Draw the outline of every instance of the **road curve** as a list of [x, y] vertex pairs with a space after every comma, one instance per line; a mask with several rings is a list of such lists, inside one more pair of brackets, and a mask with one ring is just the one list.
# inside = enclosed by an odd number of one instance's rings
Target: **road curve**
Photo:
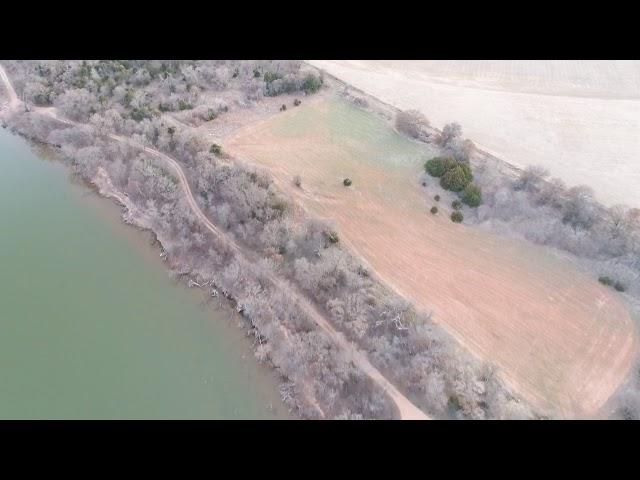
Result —
[[[269, 278], [278, 288], [292, 293], [297, 297], [299, 305], [328, 336], [344, 351], [349, 355], [354, 364], [370, 377], [372, 381], [385, 391], [397, 406], [401, 420], [427, 420], [431, 418], [417, 407], [407, 398], [372, 365], [364, 353], [360, 351], [340, 332], [335, 329], [326, 319], [314, 304], [310, 302], [302, 292], [294, 285], [270, 273]], [[169, 165], [178, 177], [189, 204], [195, 215], [210, 232], [224, 239], [235, 252], [248, 259], [255, 257], [255, 253], [241, 247], [224, 232], [219, 229], [211, 222], [198, 205], [193, 195], [187, 178], [180, 164], [173, 158], [155, 149], [146, 146], [125, 137], [109, 133], [108, 137], [116, 141], [128, 144], [162, 160]], [[10, 97], [10, 108], [18, 108], [21, 103], [2, 65], [0, 65], [0, 76]], [[46, 115], [68, 125], [82, 125], [76, 122], [58, 116], [54, 108], [47, 108], [33, 107], [33, 111]]]

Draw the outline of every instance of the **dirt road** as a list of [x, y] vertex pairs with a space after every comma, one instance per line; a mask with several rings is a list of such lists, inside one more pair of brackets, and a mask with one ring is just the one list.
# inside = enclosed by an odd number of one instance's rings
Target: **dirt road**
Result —
[[[320, 312], [295, 285], [271, 274], [270, 279], [277, 287], [297, 297], [298, 303], [301, 307], [315, 322], [341, 349], [347, 353], [355, 364], [389, 395], [399, 410], [400, 418], [404, 420], [426, 420], [430, 418], [410, 401], [371, 364], [365, 354], [361, 352], [328, 322]], [[190, 206], [197, 217], [207, 230], [225, 240], [235, 252], [250, 260], [255, 258], [255, 253], [241, 247], [237, 244], [224, 232], [220, 230], [207, 218], [198, 205], [193, 195], [187, 178], [179, 163], [169, 156], [157, 150], [150, 148], [124, 137], [109, 133], [109, 138], [138, 148], [166, 162], [174, 171], [179, 179]], [[0, 64], [0, 76], [9, 94], [11, 108], [18, 108], [21, 104], [3, 67]], [[54, 108], [36, 108], [32, 110], [46, 115], [68, 125], [81, 125], [75, 122], [60, 117]]]

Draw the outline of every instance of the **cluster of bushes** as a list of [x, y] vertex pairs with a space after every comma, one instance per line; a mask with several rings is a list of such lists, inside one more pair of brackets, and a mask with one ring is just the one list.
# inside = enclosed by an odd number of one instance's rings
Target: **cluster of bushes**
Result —
[[276, 64], [276, 72], [272, 69], [266, 70], [263, 76], [264, 90], [264, 95], [269, 96], [275, 96], [287, 93], [293, 93], [297, 91], [302, 91], [306, 94], [312, 94], [317, 92], [322, 85], [323, 81], [320, 76], [312, 72], [303, 72], [299, 70], [299, 65], [295, 71], [291, 71], [287, 73], [280, 70], [281, 64]]
[[[482, 202], [482, 196], [480, 188], [473, 181], [473, 176], [470, 165], [467, 161], [461, 161], [457, 160], [452, 156], [447, 157], [434, 157], [427, 161], [424, 166], [426, 172], [433, 177], [440, 178], [440, 184], [442, 188], [459, 194], [461, 202], [471, 207], [478, 207]], [[451, 217], [454, 222], [458, 223], [462, 221], [463, 217], [462, 212], [454, 212]], [[454, 209], [458, 201], [454, 201]]]
[[440, 184], [444, 189], [456, 192], [462, 192], [467, 186], [471, 184], [473, 177], [470, 166], [467, 162], [461, 162], [452, 157], [434, 157], [426, 162], [424, 167], [426, 172], [431, 176], [440, 178]]

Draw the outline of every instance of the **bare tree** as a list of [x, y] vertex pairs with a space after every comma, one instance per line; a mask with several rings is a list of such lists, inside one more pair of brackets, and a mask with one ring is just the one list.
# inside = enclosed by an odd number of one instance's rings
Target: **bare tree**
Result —
[[419, 138], [425, 134], [425, 127], [429, 127], [429, 122], [425, 116], [420, 112], [416, 110], [410, 110], [406, 111], [402, 111], [397, 114], [395, 123], [397, 128], [400, 132], [404, 133], [413, 138]]

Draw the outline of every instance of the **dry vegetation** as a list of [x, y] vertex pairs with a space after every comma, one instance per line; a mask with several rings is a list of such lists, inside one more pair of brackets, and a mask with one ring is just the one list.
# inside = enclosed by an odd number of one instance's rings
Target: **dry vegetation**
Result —
[[[171, 270], [227, 297], [245, 317], [254, 335], [257, 359], [271, 363], [283, 376], [282, 398], [304, 418], [391, 418], [398, 415], [389, 397], [355, 366], [297, 306], [293, 297], [268, 280], [273, 273], [300, 287], [350, 340], [368, 353], [373, 363], [428, 413], [442, 418], [530, 418], [529, 407], [506, 389], [491, 367], [468, 355], [438, 324], [446, 325], [463, 346], [498, 365], [508, 383], [537, 407], [569, 415], [593, 414], [610, 396], [628, 372], [635, 350], [634, 328], [618, 293], [595, 280], [599, 274], [625, 285], [627, 298], [637, 298], [638, 257], [635, 212], [621, 207], [607, 211], [597, 204], [585, 189], [567, 189], [544, 178], [543, 172], [528, 171], [517, 181], [486, 168], [473, 168], [474, 181], [482, 190], [482, 203], [475, 209], [464, 207], [465, 220], [569, 251], [597, 275], [590, 277], [541, 248], [451, 223], [446, 205], [457, 198], [441, 190], [443, 215], [431, 215], [415, 179], [418, 170], [395, 173], [356, 161], [351, 150], [328, 138], [320, 123], [311, 138], [282, 137], [269, 128], [272, 121], [240, 131], [233, 141], [220, 142], [202, 134], [209, 128], [222, 135], [236, 127], [238, 116], [262, 110], [277, 113], [281, 120], [321, 104], [309, 97], [322, 86], [322, 77], [299, 62], [144, 62], [93, 61], [87, 62], [6, 62], [17, 89], [36, 105], [56, 107], [67, 117], [87, 124], [70, 128], [32, 113], [19, 113], [9, 119], [10, 127], [31, 139], [59, 146], [59, 155], [81, 177], [92, 183], [104, 172], [129, 206], [128, 220], [156, 232]], [[107, 140], [107, 133], [117, 133], [151, 145], [178, 160], [186, 172], [198, 203], [218, 227], [260, 258], [251, 262], [200, 227], [170, 172], [144, 152]], [[474, 147], [461, 138], [459, 126], [451, 125], [436, 135], [422, 116], [410, 112], [396, 123], [397, 129], [419, 140], [438, 143], [436, 154], [467, 163]], [[638, 389], [631, 381], [616, 410], [622, 417], [638, 416]], [[298, 209], [284, 192], [300, 200], [312, 213], [334, 220], [330, 224]], [[273, 176], [240, 161], [238, 157], [269, 165]], [[368, 101], [354, 96], [350, 102], [365, 108]], [[279, 94], [291, 99], [285, 112]], [[365, 258], [366, 264], [350, 253], [354, 248]], [[354, 182], [346, 189], [342, 182], [346, 177]], [[415, 302], [415, 309], [398, 292]]]
[[[268, 280], [274, 273], [300, 286], [348, 337], [371, 355], [382, 369], [427, 412], [440, 417], [473, 418], [530, 417], [527, 407], [507, 392], [490, 369], [470, 358], [441, 329], [376, 280], [342, 244], [340, 237], [328, 224], [295, 212], [295, 206], [276, 188], [269, 175], [243, 164], [203, 138], [197, 131], [171, 119], [170, 114], [195, 110], [203, 122], [220, 120], [280, 92], [314, 93], [321, 84], [320, 77], [295, 62], [91, 62], [12, 62], [7, 65], [17, 87], [32, 102], [43, 106], [54, 105], [63, 115], [87, 125], [67, 127], [35, 113], [16, 113], [9, 121], [12, 129], [34, 140], [59, 146], [59, 156], [84, 180], [105, 185], [105, 174], [129, 209], [127, 220], [155, 231], [172, 271], [228, 298], [252, 326], [258, 360], [270, 362], [283, 375], [282, 398], [304, 418], [392, 418], [397, 414], [388, 396], [354, 365], [300, 309], [291, 295]], [[107, 139], [108, 133], [116, 133], [153, 146], [177, 159], [185, 170], [202, 210], [238, 243], [258, 253], [259, 260], [250, 262], [203, 228], [194, 216], [171, 173], [147, 154]], [[211, 100], [218, 91], [223, 98], [243, 98], [230, 104]]]
[[[530, 166], [514, 174], [507, 174], [495, 163], [500, 161], [489, 155], [469, 149], [466, 158], [473, 160], [475, 181], [484, 193], [477, 205], [470, 204], [462, 194], [463, 202], [480, 208], [470, 210], [469, 220], [487, 230], [528, 240], [536, 244], [547, 246], [569, 254], [573, 261], [592, 274], [600, 283], [621, 293], [626, 292], [626, 299], [631, 311], [640, 317], [640, 209], [618, 204], [607, 208], [596, 201], [593, 190], [585, 185], [567, 187], [563, 181], [557, 178], [551, 178], [549, 172], [541, 166]], [[638, 364], [633, 368], [631, 376], [613, 401], [616, 414], [624, 418], [640, 418], [640, 387], [637, 376]], [[455, 128], [457, 136], [461, 136], [461, 129], [455, 124], [446, 126], [441, 134], [433, 135], [445, 155], [452, 150], [442, 143], [442, 138], [451, 138], [450, 131]], [[430, 175], [438, 177], [446, 170], [437, 156], [426, 163], [425, 168]]]
[[[391, 151], [378, 152], [361, 140], [364, 134], [360, 131], [342, 141], [328, 123], [340, 120], [340, 108], [321, 100], [305, 105], [306, 131], [293, 116], [276, 118], [243, 129], [227, 142], [228, 148], [236, 154], [268, 167], [281, 188], [288, 189], [312, 212], [335, 222], [342, 239], [361, 254], [374, 272], [424, 312], [434, 312], [434, 320], [450, 329], [459, 341], [481, 357], [497, 364], [505, 378], [536, 407], [568, 416], [594, 415], [625, 378], [635, 353], [635, 330], [625, 306], [614, 292], [603, 287], [592, 277], [576, 269], [571, 262], [527, 243], [498, 237], [450, 223], [449, 216], [428, 214], [431, 204], [425, 204], [423, 187], [415, 182], [423, 162], [386, 168], [384, 155], [395, 156]], [[432, 130], [429, 137], [439, 141], [430, 154], [457, 156], [462, 162], [473, 150], [462, 138], [457, 126], [438, 134]], [[472, 218], [489, 208], [493, 193], [482, 173], [474, 172], [475, 179], [483, 190], [483, 204], [477, 209], [463, 208], [464, 215]], [[293, 189], [290, 180], [296, 174], [302, 175], [303, 189]], [[355, 180], [350, 192], [340, 184], [344, 174]], [[436, 187], [448, 204], [457, 197]], [[338, 128], [350, 128], [354, 120], [349, 116]], [[287, 122], [298, 122], [296, 128], [287, 130]], [[489, 190], [485, 201], [484, 188]], [[433, 183], [429, 176], [423, 181]]]

